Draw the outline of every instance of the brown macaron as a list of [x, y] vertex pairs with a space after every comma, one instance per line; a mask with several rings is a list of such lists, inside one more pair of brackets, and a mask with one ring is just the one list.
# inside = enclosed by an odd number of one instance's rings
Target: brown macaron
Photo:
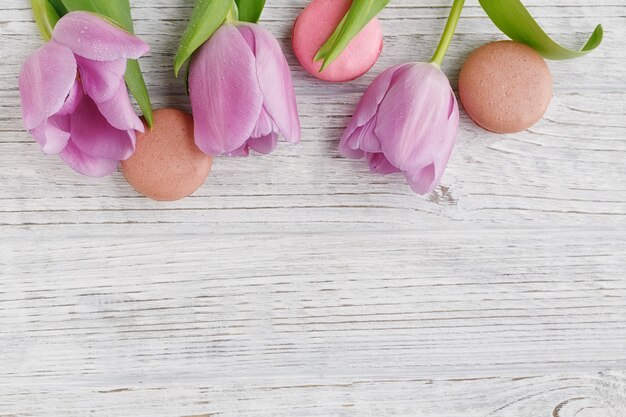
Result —
[[153, 128], [143, 133], [137, 133], [137, 142], [136, 151], [132, 157], [121, 164], [123, 173], [130, 184], [136, 191], [145, 196], [158, 201], [173, 201], [181, 199], [190, 195], [202, 185], [208, 176], [212, 166], [212, 157], [205, 154], [197, 148], [194, 142], [194, 129], [192, 116], [184, 112], [174, 109], [161, 109], [155, 111], [153, 115], [154, 119]]
[[467, 59], [461, 71], [459, 79], [459, 92], [461, 101], [467, 113], [477, 124], [486, 129], [498, 133], [515, 133], [529, 128], [542, 119], [550, 103], [552, 96], [552, 77], [549, 69], [543, 58], [529, 46], [514, 41], [501, 41], [485, 45], [475, 50]]

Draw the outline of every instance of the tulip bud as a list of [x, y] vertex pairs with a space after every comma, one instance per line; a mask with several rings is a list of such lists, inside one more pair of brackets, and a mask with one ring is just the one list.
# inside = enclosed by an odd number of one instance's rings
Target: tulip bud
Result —
[[459, 112], [457, 100], [447, 78], [440, 67], [453, 37], [465, 0], [454, 0], [442, 37], [430, 63], [410, 63], [394, 66], [383, 72], [369, 87], [362, 98], [353, 117], [340, 142], [339, 151], [343, 156], [354, 158], [367, 157], [371, 171], [380, 174], [403, 173], [412, 189], [419, 194], [426, 194], [434, 190], [443, 175], [452, 151], [459, 128]]
[[198, 147], [206, 153], [212, 155], [247, 156], [250, 148], [265, 154], [270, 153], [275, 147], [280, 133], [288, 143], [300, 142], [300, 125], [293, 86], [289, 67], [277, 41], [268, 31], [256, 24], [226, 22], [196, 52], [192, 60], [189, 72], [189, 91], [195, 124], [195, 140]]
[[128, 59], [136, 59], [149, 52], [149, 46], [135, 36], [116, 27], [93, 14], [81, 12], [71, 12], [60, 19], [52, 32], [52, 40], [27, 59], [20, 74], [19, 83], [24, 122], [27, 129], [35, 138], [46, 154], [57, 154], [72, 168], [82, 174], [97, 177], [108, 175], [116, 169], [120, 161], [131, 157], [135, 147], [135, 130], [143, 131], [144, 127], [132, 106], [124, 78]]
[[358, 159], [364, 157], [368, 160], [371, 171], [380, 174], [403, 173], [415, 193], [424, 194], [431, 192], [439, 182], [445, 170], [454, 145], [459, 125], [459, 111], [457, 101], [446, 76], [436, 65], [424, 63], [409, 63], [392, 67], [382, 73], [369, 87], [362, 98], [352, 119], [341, 140], [339, 148], [341, 154], [346, 157]]

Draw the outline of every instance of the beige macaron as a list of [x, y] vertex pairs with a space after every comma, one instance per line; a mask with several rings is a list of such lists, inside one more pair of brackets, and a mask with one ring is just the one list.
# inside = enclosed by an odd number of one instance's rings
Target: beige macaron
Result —
[[473, 52], [466, 61], [461, 71], [459, 79], [459, 92], [462, 103], [467, 113], [477, 124], [486, 129], [498, 133], [515, 133], [529, 128], [542, 119], [550, 103], [552, 96], [552, 77], [549, 69], [543, 58], [529, 46], [514, 41], [501, 41], [484, 45]]
[[212, 158], [198, 149], [194, 142], [194, 130], [192, 116], [184, 112], [173, 109], [161, 109], [154, 112], [154, 121], [152, 130], [146, 129], [146, 133], [137, 133], [137, 142], [136, 151], [130, 159], [122, 162], [122, 170], [129, 183], [136, 191], [145, 196], [158, 201], [172, 201], [181, 199], [190, 195], [202, 185], [208, 176], [212, 166]]

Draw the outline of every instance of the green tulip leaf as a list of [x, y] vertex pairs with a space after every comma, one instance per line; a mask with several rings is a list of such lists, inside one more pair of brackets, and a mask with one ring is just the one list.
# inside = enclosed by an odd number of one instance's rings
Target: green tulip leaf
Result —
[[44, 40], [48, 41], [52, 38], [52, 34], [54, 27], [60, 18], [59, 14], [52, 4], [47, 1], [49, 0], [32, 0], [32, 8], [36, 23]]
[[237, 5], [239, 13], [239, 20], [252, 23], [257, 23], [263, 11], [266, 1], [264, 0], [236, 0]]
[[128, 32], [133, 33], [133, 24], [130, 12], [130, 7], [129, 0], [109, 0], [105, 1], [99, 0], [61, 0], [68, 11], [86, 11], [96, 13], [108, 17]]
[[148, 90], [138, 61], [130, 59], [127, 62], [127, 67], [125, 75], [125, 80], [129, 90], [136, 100], [142, 111], [149, 128], [152, 128], [153, 122], [152, 106]]
[[47, 0], [56, 11], [59, 16], [62, 16], [67, 13], [67, 10], [64, 5], [63, 6], [62, 0]]
[[223, 23], [233, 4], [233, 0], [197, 0], [188, 27], [184, 33], [176, 55], [174, 64], [176, 77], [184, 64], [200, 46], [208, 40]]
[[323, 60], [323, 64], [321, 68], [320, 72], [324, 71], [335, 59], [337, 59], [354, 38], [362, 31], [364, 27], [384, 9], [390, 0], [353, 0], [351, 7], [338, 26], [332, 35], [320, 49], [313, 60], [318, 61]]
[[597, 26], [585, 45], [579, 50], [570, 49], [560, 45], [550, 38], [538, 24], [524, 6], [520, 0], [479, 0], [482, 7], [496, 26], [505, 34], [514, 40], [529, 45], [544, 57], [548, 59], [561, 60], [577, 58], [590, 52], [601, 44], [603, 37], [603, 29], [601, 25]]
[[[130, 33], [134, 33], [133, 23], [130, 8], [129, 0], [56, 0], [69, 11], [86, 11], [96, 13], [112, 20], [111, 21]], [[148, 125], [151, 129], [153, 122], [152, 107], [145, 81], [139, 63], [135, 60], [128, 60], [127, 69], [125, 75], [125, 81], [131, 93], [135, 98], [142, 111]]]

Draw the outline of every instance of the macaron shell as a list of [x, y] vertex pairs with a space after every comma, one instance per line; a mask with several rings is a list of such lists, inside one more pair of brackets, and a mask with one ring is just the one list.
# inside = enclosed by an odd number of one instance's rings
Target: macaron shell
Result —
[[330, 37], [347, 12], [352, 4], [352, 0], [313, 0], [303, 11], [294, 24], [292, 39], [293, 50], [298, 60], [305, 70], [317, 78], [327, 81], [336, 82], [343, 82], [355, 79], [366, 73], [376, 62], [383, 48], [383, 36], [379, 21], [375, 18], [354, 38], [340, 56], [321, 73], [319, 71], [322, 65], [322, 61], [314, 62], [314, 57], [322, 46]]
[[501, 41], [484, 45], [473, 52], [464, 64], [459, 77], [459, 93], [461, 101], [467, 113], [477, 124], [486, 129], [498, 133], [514, 133], [528, 129], [543, 118], [552, 98], [552, 78], [549, 68], [543, 58], [533, 49], [526, 45], [511, 41]]
[[158, 201], [175, 201], [191, 195], [203, 184], [208, 176], [212, 166], [212, 158], [198, 149], [194, 142], [194, 130], [192, 116], [184, 112], [173, 109], [161, 109], [155, 111], [153, 128], [143, 133], [137, 133], [137, 144], [135, 153], [132, 157], [121, 164], [123, 173], [130, 184], [136, 191], [145, 196]]

